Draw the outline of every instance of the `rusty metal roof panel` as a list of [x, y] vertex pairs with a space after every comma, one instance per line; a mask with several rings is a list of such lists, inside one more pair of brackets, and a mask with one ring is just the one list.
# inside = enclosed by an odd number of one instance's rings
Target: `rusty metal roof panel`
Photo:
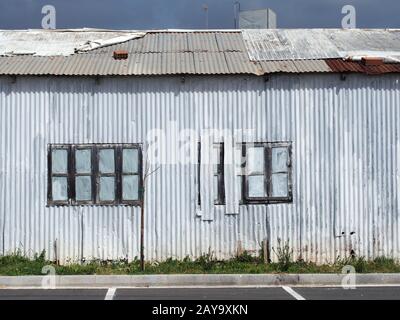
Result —
[[356, 73], [375, 74], [396, 73], [400, 73], [400, 64], [396, 63], [388, 63], [380, 65], [374, 66], [367, 66], [360, 62], [354, 61], [347, 61], [340, 59], [330, 59], [325, 61], [333, 73], [334, 72], [351, 72]]
[[[400, 63], [365, 68], [357, 62], [351, 63], [338, 58], [332, 59], [327, 57], [345, 52], [355, 52], [370, 48], [374, 53], [381, 45], [384, 56], [396, 61], [396, 50], [400, 50], [400, 39], [398, 31], [377, 30], [373, 31], [363, 30], [359, 31], [325, 30], [311, 29], [313, 30], [265, 30], [223, 31], [151, 31], [135, 38], [117, 43], [112, 41], [110, 45], [83, 52], [67, 55], [53, 55], [41, 56], [31, 54], [0, 56], [0, 74], [8, 75], [134, 75], [211, 74], [251, 74], [260, 75], [266, 73], [347, 72], [361, 72], [371, 74], [398, 72]], [[113, 50], [128, 50], [127, 60], [114, 60]], [[51, 32], [47, 32], [43, 38], [38, 37], [38, 30], [32, 34], [36, 45], [42, 38], [44, 42], [49, 41]], [[72, 37], [72, 31], [64, 35], [72, 40], [74, 45], [79, 39], [87, 40], [89, 35]], [[336, 49], [335, 54], [331, 45], [323, 47], [329, 41], [335, 44]], [[60, 41], [60, 35], [56, 33], [56, 44]], [[28, 37], [29, 31], [23, 33], [24, 40]], [[15, 48], [15, 35], [10, 39]], [[108, 41], [111, 33], [102, 38]], [[3, 39], [11, 36], [4, 32]], [[29, 47], [24, 46], [24, 51], [28, 51]], [[374, 36], [377, 42], [372, 44]], [[4, 51], [8, 47], [3, 43]], [[310, 59], [317, 55], [319, 59]], [[391, 40], [395, 43], [386, 43]]]
[[180, 53], [130, 53], [128, 60], [116, 60], [107, 56], [95, 54], [83, 54], [66, 57], [38, 57], [28, 56], [6, 57], [0, 58], [0, 73], [4, 75], [88, 75], [96, 76], [101, 75], [141, 75], [204, 74], [254, 74], [258, 75], [272, 73], [349, 72], [376, 74], [400, 72], [400, 64], [386, 64], [379, 66], [365, 66], [358, 62], [344, 61], [340, 59], [292, 61], [271, 61], [249, 62], [246, 58], [246, 54], [241, 52], [199, 52], [195, 53], [187, 52]]

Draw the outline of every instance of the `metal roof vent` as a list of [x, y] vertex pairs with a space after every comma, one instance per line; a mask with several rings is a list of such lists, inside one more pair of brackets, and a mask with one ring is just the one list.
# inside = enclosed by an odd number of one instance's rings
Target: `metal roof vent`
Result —
[[369, 66], [377, 66], [385, 64], [383, 58], [379, 57], [362, 57], [362, 59], [361, 60], [364, 65]]
[[128, 51], [126, 50], [115, 50], [113, 53], [113, 58], [117, 60], [124, 60], [128, 58]]

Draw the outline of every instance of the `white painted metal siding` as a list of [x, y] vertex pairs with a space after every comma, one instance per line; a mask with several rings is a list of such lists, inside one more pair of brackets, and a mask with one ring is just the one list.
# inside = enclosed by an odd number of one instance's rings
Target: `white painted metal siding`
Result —
[[199, 132], [204, 128], [255, 129], [255, 141], [293, 141], [293, 204], [241, 205], [238, 215], [226, 215], [223, 207], [217, 208], [213, 221], [204, 221], [197, 214], [197, 165], [163, 165], [149, 180], [146, 202], [146, 259], [161, 260], [169, 257], [182, 258], [188, 255], [194, 257], [211, 251], [219, 258], [227, 258], [235, 254], [238, 247], [255, 252], [261, 249], [261, 241], [268, 236], [272, 247], [276, 247], [278, 238], [290, 241], [296, 257], [321, 263], [349, 254], [350, 250], [368, 258], [384, 255], [400, 258], [400, 199], [398, 195], [400, 188], [400, 88], [398, 75], [373, 76], [349, 75], [344, 82], [335, 74], [313, 75], [276, 75], [265, 81], [263, 77], [225, 76], [186, 77], [186, 82], [179, 77], [102, 78], [98, 81], [90, 78], [34, 77], [18, 77], [15, 83], [8, 77], [0, 78], [0, 241], [2, 253], [19, 250], [32, 255], [45, 249], [50, 259], [55, 257], [55, 241], [62, 261], [97, 258], [101, 259], [134, 258], [139, 251], [139, 208], [125, 207], [46, 207], [47, 183], [47, 143], [144, 143], [148, 131], [154, 128], [165, 129], [171, 121], [176, 121], [178, 129], [191, 128]]

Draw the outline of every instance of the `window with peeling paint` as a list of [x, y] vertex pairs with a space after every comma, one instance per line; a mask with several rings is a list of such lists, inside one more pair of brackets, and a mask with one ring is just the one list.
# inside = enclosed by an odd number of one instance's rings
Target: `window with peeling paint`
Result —
[[255, 204], [260, 203], [288, 202], [292, 201], [291, 166], [291, 143], [287, 142], [277, 142], [275, 143], [251, 143], [243, 144], [242, 151], [242, 155], [245, 160], [243, 163], [242, 186], [242, 191], [243, 203]]
[[141, 149], [139, 144], [102, 144], [70, 145], [49, 145], [48, 158], [48, 205], [140, 205], [141, 175]]

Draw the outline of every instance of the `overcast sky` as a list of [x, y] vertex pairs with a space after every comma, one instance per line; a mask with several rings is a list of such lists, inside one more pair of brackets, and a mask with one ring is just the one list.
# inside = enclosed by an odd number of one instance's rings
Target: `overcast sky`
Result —
[[[78, 28], [82, 27], [126, 29], [190, 28], [194, 29], [205, 28], [205, 14], [202, 8], [203, 4], [207, 4], [209, 9], [209, 28], [233, 28], [233, 4], [236, 0], [0, 0], [0, 29], [9, 29], [41, 28], [42, 15], [41, 10], [44, 5], [49, 4], [54, 5], [56, 9], [56, 28]], [[240, 1], [242, 10], [264, 8], [269, 7], [277, 13], [279, 28], [316, 28], [323, 27], [330, 28], [341, 27], [341, 8], [347, 4], [355, 5], [357, 15], [357, 28], [400, 28], [400, 0], [243, 0]]]

